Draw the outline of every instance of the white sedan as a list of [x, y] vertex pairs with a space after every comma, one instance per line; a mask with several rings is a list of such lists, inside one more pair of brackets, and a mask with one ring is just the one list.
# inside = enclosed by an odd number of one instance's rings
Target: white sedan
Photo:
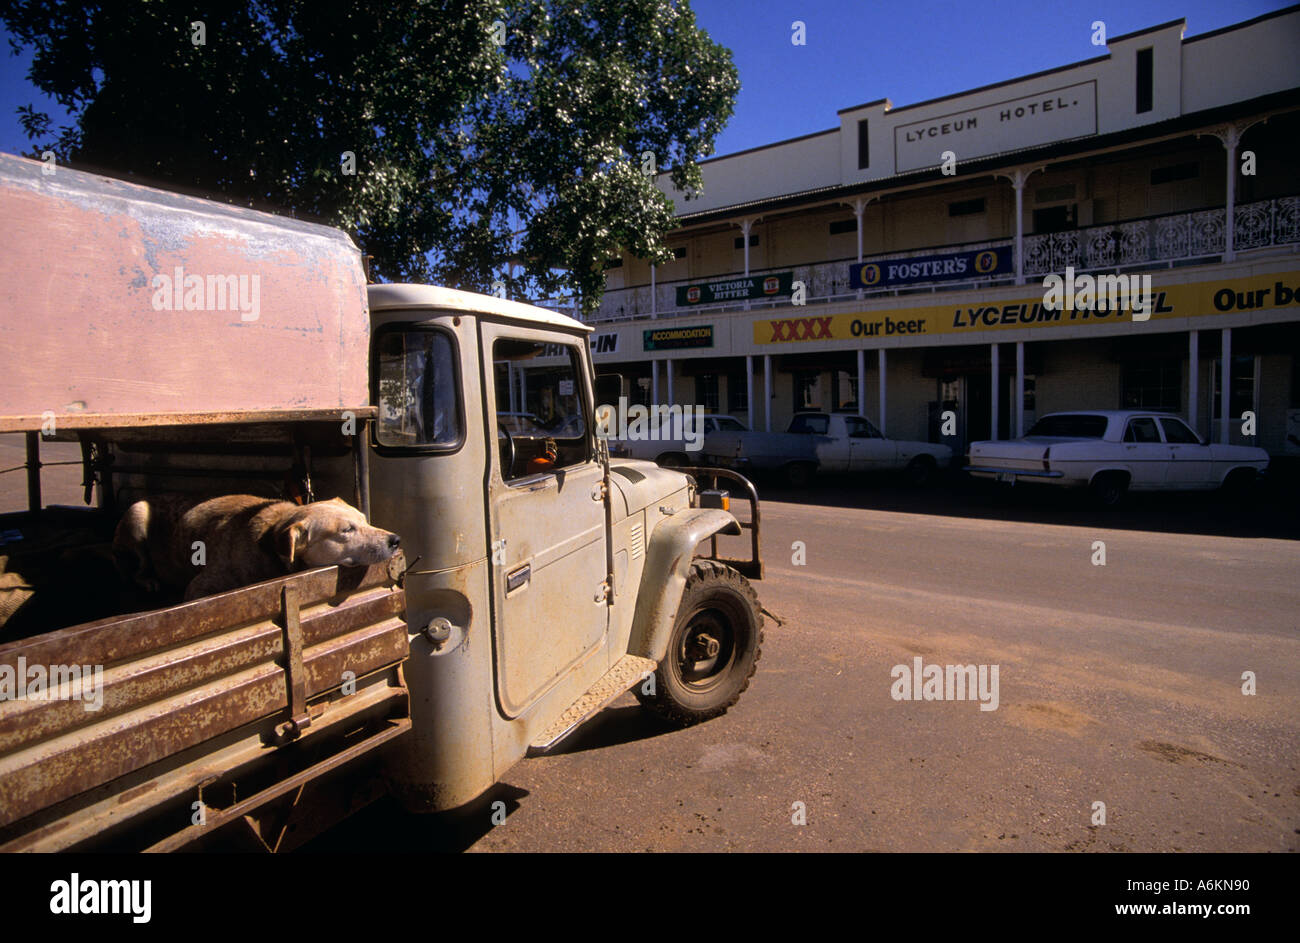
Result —
[[1031, 482], [1090, 488], [1097, 503], [1109, 507], [1119, 503], [1126, 491], [1177, 490], [1207, 490], [1221, 487], [1246, 488], [1268, 466], [1269, 454], [1258, 448], [1204, 442], [1180, 417], [1167, 413], [1129, 410], [1121, 411], [1080, 411], [1050, 414], [1040, 419], [1023, 439], [971, 443], [967, 471], [976, 477], [1011, 483]]

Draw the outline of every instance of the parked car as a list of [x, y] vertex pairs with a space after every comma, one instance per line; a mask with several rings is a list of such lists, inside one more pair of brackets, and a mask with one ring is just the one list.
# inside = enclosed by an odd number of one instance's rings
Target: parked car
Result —
[[1264, 449], [1206, 442], [1183, 419], [1166, 412], [1123, 410], [1115, 411], [1080, 411], [1049, 414], [1037, 422], [1022, 439], [1002, 441], [971, 442], [966, 470], [976, 477], [1008, 483], [1029, 482], [1090, 489], [1097, 504], [1104, 506], [1118, 505], [1127, 491], [1245, 489], [1268, 467], [1269, 455]]
[[804, 486], [816, 472], [904, 471], [911, 482], [919, 484], [929, 480], [937, 470], [951, 465], [952, 451], [948, 446], [917, 441], [887, 439], [866, 417], [849, 414], [814, 412], [796, 413], [785, 433], [751, 432], [720, 434], [706, 440], [704, 450], [706, 462], [745, 471], [780, 471], [792, 485]]
[[[684, 437], [660, 439], [621, 439], [611, 440], [611, 454], [618, 457], [627, 457], [653, 461], [664, 467], [679, 467], [703, 464], [701, 450], [692, 450]], [[711, 435], [722, 432], [748, 432], [748, 426], [739, 420], [727, 415], [709, 415], [704, 417], [703, 441], [707, 443]]]

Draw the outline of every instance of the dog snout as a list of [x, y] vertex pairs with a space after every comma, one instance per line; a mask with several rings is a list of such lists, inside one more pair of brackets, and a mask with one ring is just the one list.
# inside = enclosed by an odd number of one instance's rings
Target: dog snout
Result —
[[388, 547], [392, 550], [396, 550], [400, 544], [400, 537], [396, 534], [390, 533], [387, 539]]

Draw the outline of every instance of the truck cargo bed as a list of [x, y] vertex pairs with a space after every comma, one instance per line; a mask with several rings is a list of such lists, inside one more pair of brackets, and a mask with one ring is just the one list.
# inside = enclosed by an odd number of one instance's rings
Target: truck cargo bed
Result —
[[409, 711], [401, 667], [409, 652], [401, 578], [405, 564], [400, 554], [387, 563], [364, 568], [329, 567], [299, 573], [172, 607], [74, 626], [0, 646], [0, 851], [109, 847], [137, 849], [179, 847], [233, 821], [244, 820], [271, 847], [253, 811], [409, 729]]

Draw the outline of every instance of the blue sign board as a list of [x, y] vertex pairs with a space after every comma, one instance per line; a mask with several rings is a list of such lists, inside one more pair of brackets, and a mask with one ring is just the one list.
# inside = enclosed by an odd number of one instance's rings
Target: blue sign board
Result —
[[871, 289], [945, 280], [961, 280], [970, 281], [1009, 275], [1013, 273], [1012, 252], [1010, 245], [989, 249], [865, 262], [850, 264], [850, 289]]

